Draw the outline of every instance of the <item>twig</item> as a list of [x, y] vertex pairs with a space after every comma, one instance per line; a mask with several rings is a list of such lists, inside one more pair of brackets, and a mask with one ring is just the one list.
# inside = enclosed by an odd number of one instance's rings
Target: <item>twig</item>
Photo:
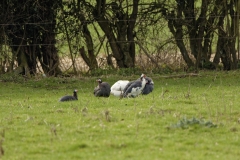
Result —
[[142, 45], [139, 41], [135, 41], [135, 43], [139, 45], [139, 46], [150, 60], [155, 64], [157, 68], [161, 68], [160, 67], [156, 61], [149, 55], [147, 51]]

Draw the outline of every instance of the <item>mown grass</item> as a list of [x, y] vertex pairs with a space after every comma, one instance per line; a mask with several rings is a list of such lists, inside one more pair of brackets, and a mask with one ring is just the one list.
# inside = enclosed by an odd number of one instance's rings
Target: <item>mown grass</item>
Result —
[[[146, 96], [141, 96], [134, 99], [121, 99], [111, 96], [108, 98], [97, 98], [93, 96], [93, 88], [96, 86], [95, 77], [88, 78], [84, 77], [60, 78], [34, 78], [30, 80], [19, 79], [21, 80], [13, 82], [6, 82], [6, 77], [1, 79], [0, 86], [0, 140], [2, 140], [0, 147], [4, 152], [0, 159], [6, 160], [47, 159], [114, 159], [118, 160], [127, 159], [177, 159], [237, 159], [240, 155], [239, 149], [240, 111], [239, 105], [240, 71], [234, 71], [232, 72], [202, 72], [197, 76], [157, 75], [149, 75], [153, 78], [155, 86], [153, 93]], [[74, 89], [78, 89], [79, 100], [70, 102], [62, 103], [58, 102], [58, 99], [65, 94], [71, 94]], [[137, 79], [138, 75], [129, 76], [127, 77], [111, 75], [102, 77], [104, 81], [108, 81], [111, 84], [120, 79]], [[195, 123], [191, 124], [192, 118], [203, 121], [203, 125]], [[214, 125], [210, 126], [204, 125], [207, 122]], [[183, 121], [187, 119], [190, 123]]]

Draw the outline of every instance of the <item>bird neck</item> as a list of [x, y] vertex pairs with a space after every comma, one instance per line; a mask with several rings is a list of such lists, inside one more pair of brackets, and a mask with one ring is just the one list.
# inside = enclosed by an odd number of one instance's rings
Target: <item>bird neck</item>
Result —
[[77, 98], [77, 93], [75, 91], [73, 95], [77, 100], [78, 96]]
[[144, 88], [147, 82], [145, 78], [143, 76], [142, 78], [142, 87]]

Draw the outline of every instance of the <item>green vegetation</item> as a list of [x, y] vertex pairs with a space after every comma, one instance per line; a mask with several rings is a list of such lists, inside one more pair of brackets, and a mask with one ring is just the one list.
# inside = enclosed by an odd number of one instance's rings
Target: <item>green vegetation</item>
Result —
[[75, 74], [90, 72], [100, 69], [113, 68], [117, 70], [119, 68], [137, 68], [148, 69], [153, 71], [161, 69], [163, 65], [173, 69], [192, 71], [191, 70], [197, 71], [203, 69], [212, 70], [219, 69], [219, 65], [224, 70], [234, 70], [239, 68], [239, 13], [240, 1], [228, 0], [183, 0], [185, 1], [173, 0], [166, 1], [160, 0], [155, 1], [143, 0], [126, 1], [104, 0], [95, 0], [91, 1], [83, 0], [44, 1], [37, 3], [33, 0], [24, 1], [12, 0], [4, 0], [0, 5], [2, 16], [0, 26], [0, 32], [2, 36], [0, 40], [0, 74], [12, 72], [30, 77], [40, 72], [50, 76], [58, 76], [71, 73]]
[[[228, 159], [235, 160], [240, 156], [239, 148], [240, 114], [239, 109], [240, 70], [232, 72], [201, 72], [197, 75], [179, 75], [175, 74], [169, 75], [147, 75], [153, 78], [155, 87], [153, 93], [133, 99], [119, 99], [111, 95], [109, 98], [97, 98], [93, 96], [93, 89], [96, 85], [95, 77], [88, 78], [84, 77], [59, 78], [53, 77], [49, 78], [35, 77], [30, 80], [5, 75], [1, 75], [0, 88], [0, 160], [26, 160], [30, 159], [41, 160], [90, 159], [104, 160], [109, 159], [119, 160], [132, 159], [140, 160], [151, 159], [192, 159]], [[74, 89], [78, 89], [79, 101], [58, 103], [60, 97], [67, 94], [71, 94]], [[105, 75], [101, 78], [111, 84], [120, 79], [127, 79], [132, 80], [138, 78], [138, 75], [127, 76]]]

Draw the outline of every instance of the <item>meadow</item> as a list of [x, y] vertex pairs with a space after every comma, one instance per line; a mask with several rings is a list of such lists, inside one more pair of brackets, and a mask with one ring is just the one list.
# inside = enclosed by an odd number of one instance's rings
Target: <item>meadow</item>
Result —
[[[79, 159], [90, 160], [94, 159], [103, 160], [109, 159], [118, 160], [142, 160], [149, 159], [153, 160], [166, 159], [176, 160], [227, 159], [235, 160], [240, 158], [239, 142], [240, 122], [240, 101], [239, 97], [240, 83], [240, 71], [222, 72], [224, 71], [212, 72], [201, 71], [198, 75], [179, 74], [163, 75], [158, 74], [150, 75], [154, 82], [154, 91], [148, 95], [131, 98], [120, 99], [111, 95], [109, 98], [95, 98], [92, 91], [96, 85], [96, 77], [83, 77], [53, 78], [36, 77], [27, 80], [19, 77], [1, 77], [0, 86], [0, 159], [5, 160], [54, 160]], [[120, 79], [136, 80], [140, 75], [125, 76], [116, 75], [102, 75], [102, 79], [112, 84]], [[78, 101], [64, 102], [57, 102], [61, 96], [72, 93], [74, 89], [78, 89]]]

